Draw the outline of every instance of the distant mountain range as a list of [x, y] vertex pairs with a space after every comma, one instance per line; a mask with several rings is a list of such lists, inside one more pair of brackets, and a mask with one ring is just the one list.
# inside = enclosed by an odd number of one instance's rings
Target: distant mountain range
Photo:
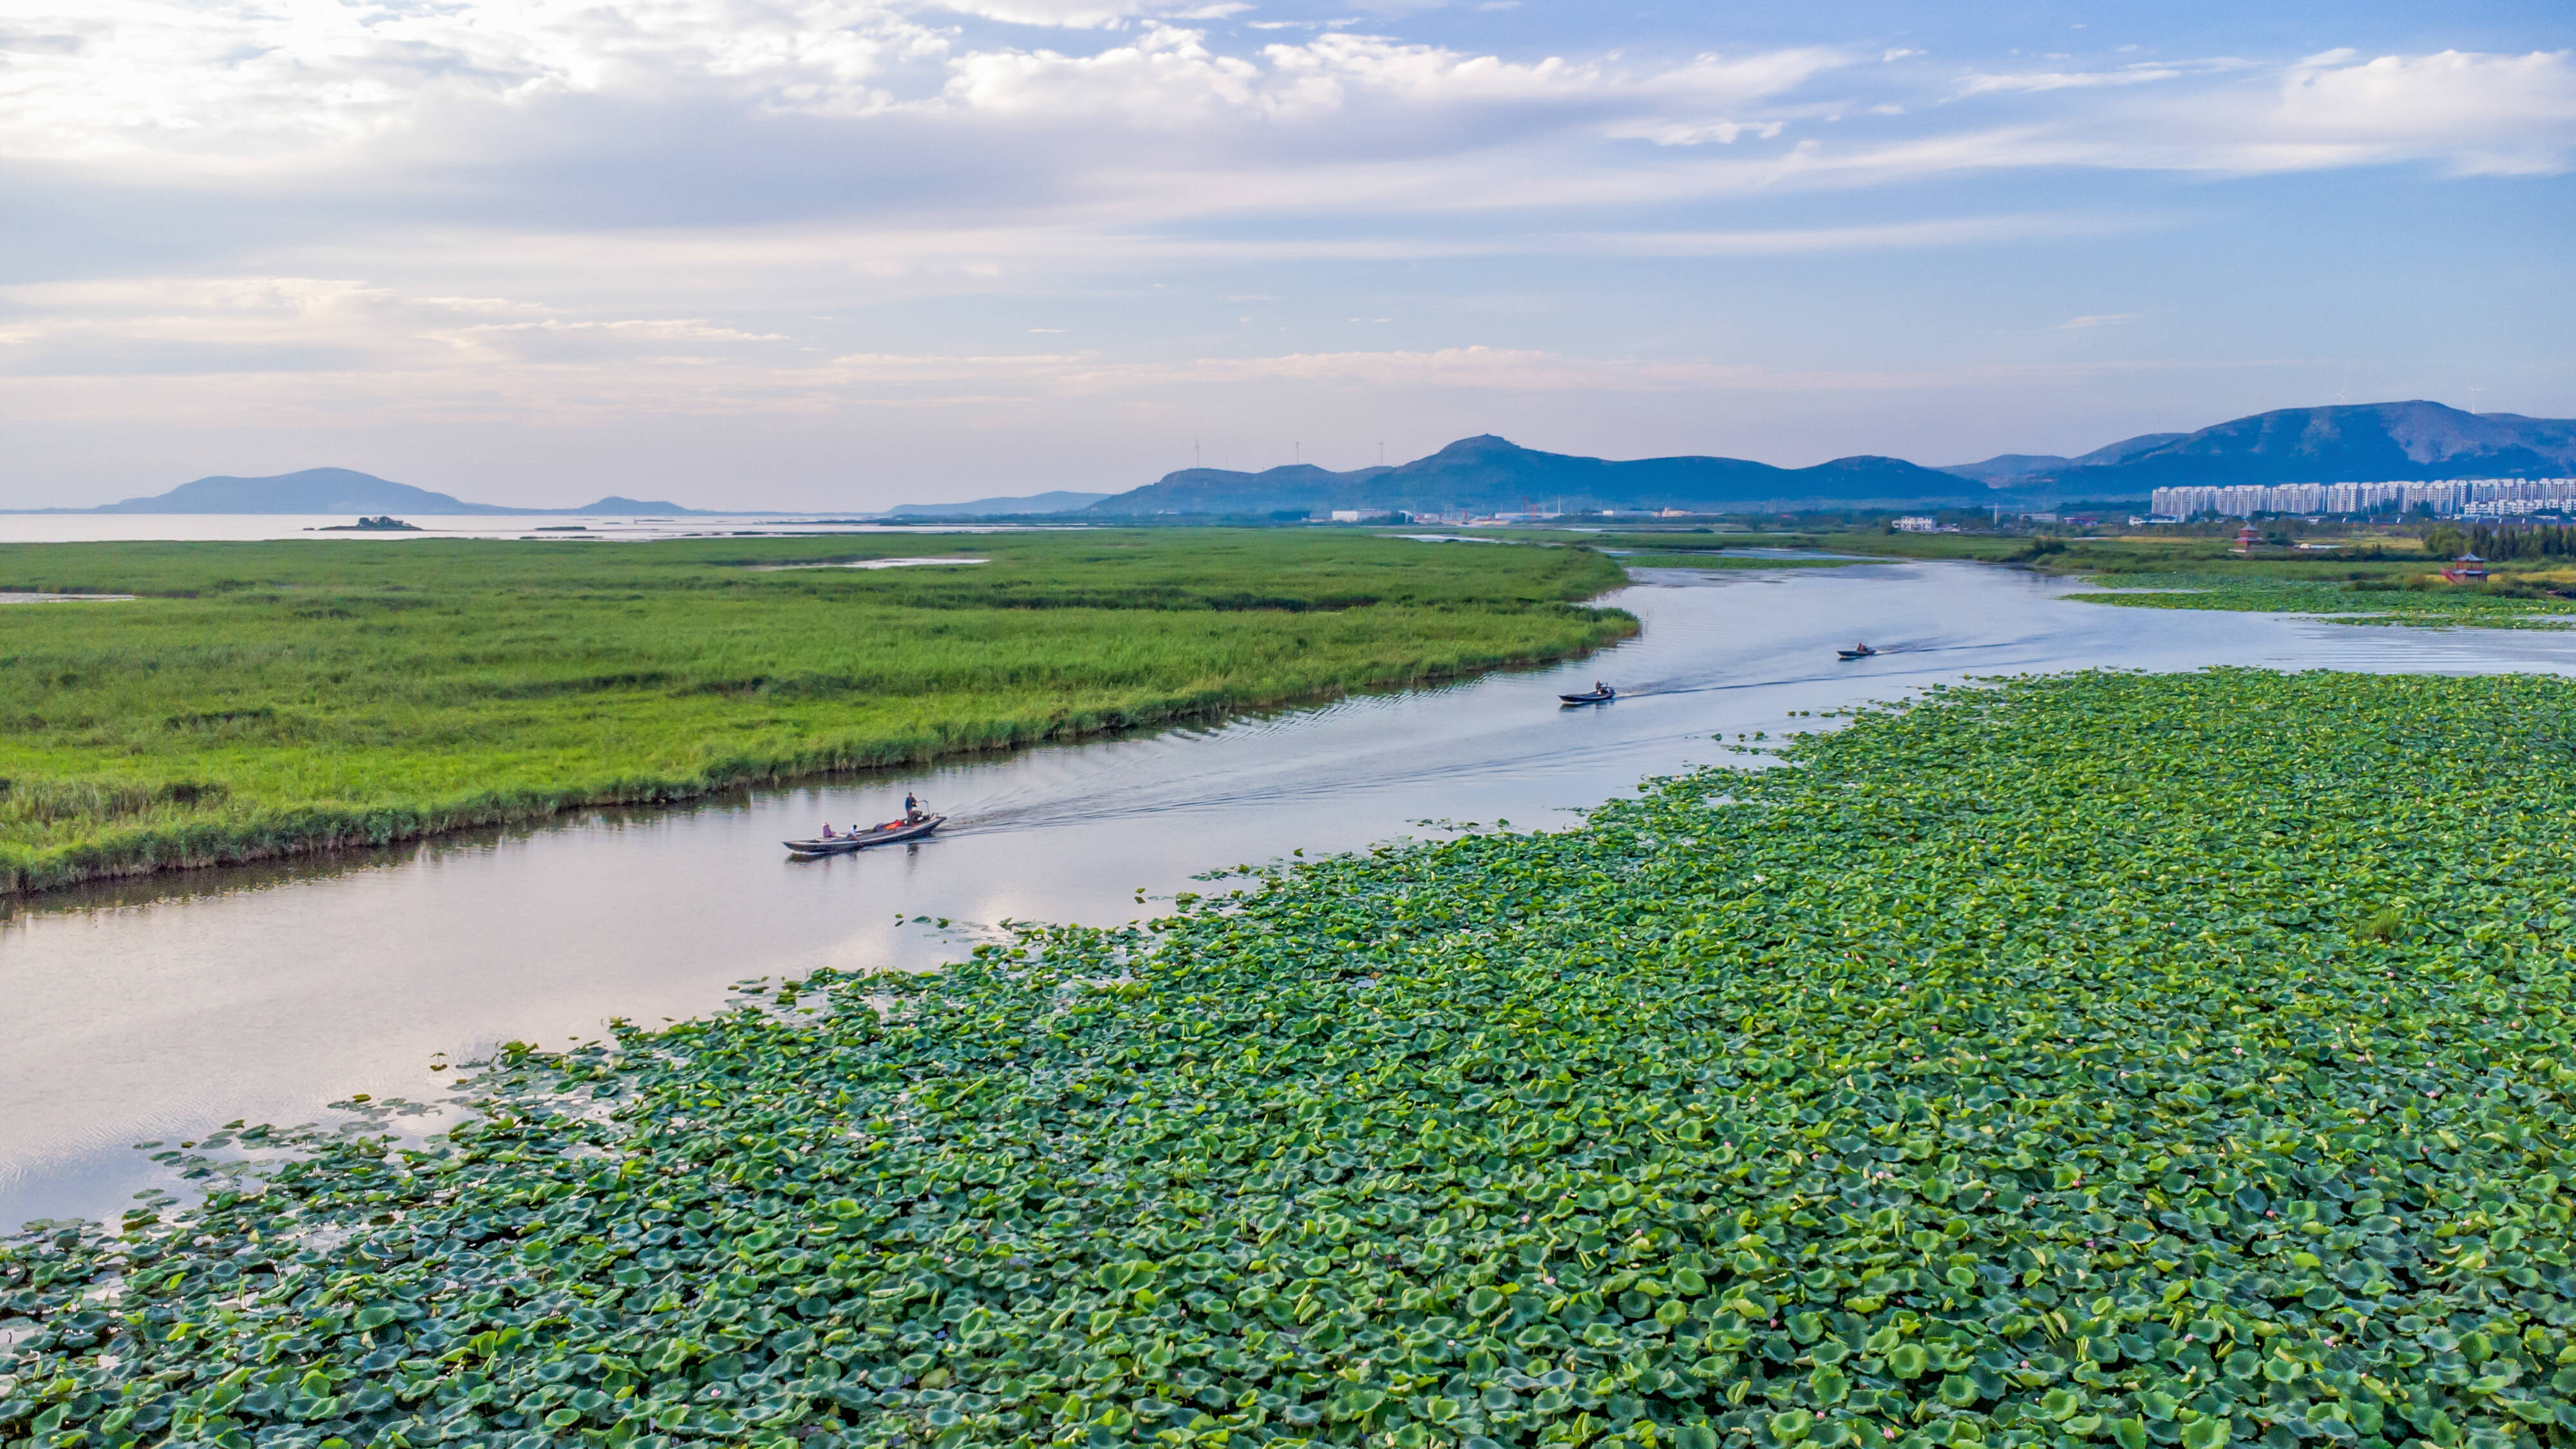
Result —
[[[1614, 461], [1531, 450], [1489, 434], [1460, 440], [1413, 462], [1338, 472], [1304, 464], [1251, 472], [1193, 467], [1116, 495], [1065, 491], [893, 508], [896, 517], [1060, 514], [1234, 516], [1357, 510], [1540, 512], [1670, 508], [1701, 512], [1782, 511], [1827, 507], [2045, 506], [2064, 500], [2142, 500], [2163, 486], [2576, 476], [2576, 420], [2471, 413], [2419, 400], [2272, 411], [2188, 433], [2146, 433], [2076, 456], [2012, 454], [1936, 469], [1888, 457], [1854, 456], [1796, 470], [1725, 457], [1690, 456]], [[322, 468], [268, 477], [207, 476], [155, 497], [131, 499], [92, 511], [129, 513], [702, 516], [673, 502], [610, 496], [577, 508], [526, 508], [474, 503], [348, 469]]]
[[2463, 478], [2576, 476], [2576, 420], [2539, 419], [2513, 414], [2473, 414], [2421, 399], [2412, 401], [2280, 410], [2240, 418], [2187, 434], [2149, 434], [2116, 443], [2074, 459], [2010, 454], [1944, 470], [2006, 488], [2045, 486], [2066, 497], [2142, 498], [2155, 487], [2353, 481], [2422, 481]]
[[2063, 500], [2144, 500], [2154, 488], [2173, 485], [2576, 475], [2576, 421], [2468, 413], [2425, 401], [2277, 410], [2189, 433], [2155, 433], [2129, 438], [2079, 456], [2013, 454], [1937, 469], [1890, 458], [1858, 455], [1796, 470], [1731, 458], [1694, 456], [1615, 461], [1539, 452], [1490, 435], [1464, 439], [1410, 464], [1336, 472], [1305, 464], [1252, 473], [1202, 468], [1175, 471], [1151, 484], [1089, 505], [1094, 514], [1250, 515], [1342, 509], [1493, 512], [1676, 508], [1699, 512], [1795, 510], [1822, 507], [2044, 506]]
[[1060, 490], [1020, 497], [991, 497], [950, 504], [898, 504], [888, 512], [895, 516], [979, 517], [1040, 515], [1081, 510], [1108, 498], [1111, 494]]
[[1798, 470], [1717, 457], [1674, 457], [1619, 462], [1529, 450], [1496, 436], [1480, 434], [1403, 465], [1336, 472], [1309, 465], [1279, 467], [1256, 473], [1202, 468], [1179, 470], [1152, 484], [1090, 505], [1092, 514], [1256, 514], [1295, 510], [1398, 509], [1421, 511], [1583, 511], [1607, 508], [1683, 508], [1698, 511], [1742, 510], [1823, 502], [1852, 506], [1986, 500], [1991, 490], [1970, 480], [1887, 457], [1849, 457]]
[[523, 508], [465, 502], [452, 496], [342, 468], [321, 468], [265, 477], [210, 476], [189, 482], [159, 496], [126, 500], [91, 511], [151, 514], [306, 514], [533, 515], [686, 515], [700, 512], [665, 501], [639, 500], [613, 495], [577, 508]]
[[2104, 466], [2125, 462], [2139, 454], [2189, 436], [2181, 433], [2152, 433], [2127, 439], [2075, 458], [2052, 455], [2003, 454], [1977, 463], [1944, 466], [1938, 470], [1974, 480], [1999, 488], [2010, 488], [2050, 477], [2064, 470], [2079, 467]]

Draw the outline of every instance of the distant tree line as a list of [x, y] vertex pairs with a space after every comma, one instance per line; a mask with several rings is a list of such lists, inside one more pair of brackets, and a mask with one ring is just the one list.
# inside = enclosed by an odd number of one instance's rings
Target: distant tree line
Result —
[[2453, 524], [2440, 524], [2428, 530], [2424, 536], [2426, 552], [2446, 558], [2469, 552], [2488, 560], [2552, 559], [2576, 557], [2576, 525], [2499, 525], [2477, 524], [2465, 530]]

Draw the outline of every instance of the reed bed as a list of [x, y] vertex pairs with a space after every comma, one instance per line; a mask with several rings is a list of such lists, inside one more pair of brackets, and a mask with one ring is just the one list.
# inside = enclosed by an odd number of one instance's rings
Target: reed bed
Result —
[[[1426, 681], [1576, 654], [1634, 631], [1632, 618], [1579, 603], [1621, 580], [1612, 562], [1576, 549], [1447, 550], [1363, 535], [1158, 530], [920, 538], [729, 539], [618, 546], [429, 540], [0, 547], [0, 589], [138, 594], [133, 602], [14, 606], [0, 623], [0, 892], [360, 844], [531, 818], [582, 805], [682, 799], [731, 786], [951, 755]], [[764, 565], [943, 553], [992, 560], [970, 568], [769, 570]]]

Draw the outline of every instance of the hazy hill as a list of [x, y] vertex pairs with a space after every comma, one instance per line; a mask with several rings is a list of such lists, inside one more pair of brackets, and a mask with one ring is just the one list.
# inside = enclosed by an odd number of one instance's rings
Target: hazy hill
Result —
[[1977, 463], [1944, 466], [1938, 470], [2001, 488], [2012, 487], [2074, 467], [2098, 466], [2124, 462], [2140, 454], [2188, 436], [2181, 433], [2154, 433], [2128, 438], [2075, 458], [2052, 455], [2003, 454]]
[[1091, 512], [1237, 514], [1300, 510], [1388, 508], [1427, 511], [1579, 511], [1606, 508], [1739, 509], [1817, 504], [1922, 504], [1987, 500], [1992, 491], [1967, 480], [1896, 459], [1854, 456], [1798, 470], [1724, 457], [1681, 457], [1615, 461], [1535, 451], [1488, 434], [1452, 443], [1432, 455], [1398, 466], [1335, 472], [1310, 465], [1280, 467], [1256, 473], [1201, 468], [1179, 470], [1151, 484], [1092, 505]]
[[1165, 475], [1155, 483], [1090, 504], [1088, 511], [1110, 513], [1240, 514], [1333, 507], [1385, 506], [1343, 501], [1358, 498], [1357, 485], [1392, 469], [1376, 467], [1338, 473], [1313, 465], [1284, 465], [1256, 473], [1207, 468], [1182, 469]]
[[697, 514], [708, 511], [691, 509], [667, 501], [639, 500], [617, 495], [608, 495], [583, 508], [562, 511], [586, 514], [652, 516]]
[[636, 514], [679, 515], [697, 512], [669, 502], [636, 500], [613, 496], [583, 507], [556, 509], [510, 507], [466, 502], [452, 496], [341, 468], [321, 468], [265, 477], [212, 476], [194, 480], [156, 497], [129, 499], [95, 511], [158, 514], [415, 514], [427, 515]]
[[896, 515], [921, 515], [951, 517], [1032, 515], [1067, 512], [1085, 508], [1113, 495], [1098, 493], [1057, 490], [1023, 497], [992, 497], [947, 504], [900, 504], [887, 511]]
[[2576, 474], [2576, 420], [2538, 419], [2512, 414], [2473, 414], [2428, 401], [2416, 401], [2279, 410], [2240, 418], [2170, 439], [2118, 459], [2089, 455], [2016, 484], [2046, 483], [2066, 495], [2136, 497], [2162, 486], [2411, 480], [2531, 476], [2554, 477]]

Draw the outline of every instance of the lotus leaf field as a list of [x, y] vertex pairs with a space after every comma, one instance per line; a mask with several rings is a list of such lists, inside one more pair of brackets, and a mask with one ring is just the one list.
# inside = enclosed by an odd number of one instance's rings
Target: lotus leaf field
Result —
[[2557, 679], [2238, 673], [2087, 674], [1937, 691], [1783, 745], [1788, 766], [1657, 779], [1562, 834], [1478, 834], [1227, 876], [1144, 927], [1033, 929], [930, 977], [819, 975], [733, 1012], [555, 1055], [511, 1047], [481, 1077], [482, 1107], [445, 1137], [407, 1147], [371, 1133], [312, 1136], [261, 1181], [226, 1177], [195, 1207], [137, 1210], [115, 1231], [51, 1228], [0, 1251], [0, 1439], [35, 1445], [964, 1445], [1951, 1446], [2540, 1446], [2576, 1437], [2570, 983], [2576, 687]]

